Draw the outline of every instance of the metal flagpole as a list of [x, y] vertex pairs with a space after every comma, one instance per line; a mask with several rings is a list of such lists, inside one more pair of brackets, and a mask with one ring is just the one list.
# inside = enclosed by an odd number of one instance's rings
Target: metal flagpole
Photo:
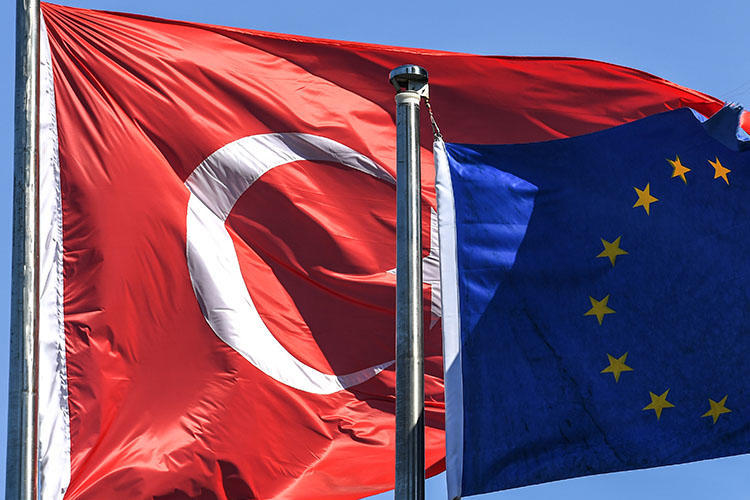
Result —
[[37, 376], [39, 279], [38, 274], [38, 185], [39, 107], [39, 44], [40, 10], [39, 0], [16, 0], [16, 58], [15, 113], [14, 194], [10, 361], [10, 375], [6, 477], [6, 500], [37, 500]]
[[394, 69], [388, 77], [396, 89], [397, 117], [397, 280], [396, 379], [396, 466], [395, 499], [400, 500], [424, 500], [424, 379], [423, 356], [423, 308], [421, 242], [421, 215], [420, 198], [421, 193], [419, 119], [421, 97], [427, 97], [427, 70], [415, 65], [405, 65]]

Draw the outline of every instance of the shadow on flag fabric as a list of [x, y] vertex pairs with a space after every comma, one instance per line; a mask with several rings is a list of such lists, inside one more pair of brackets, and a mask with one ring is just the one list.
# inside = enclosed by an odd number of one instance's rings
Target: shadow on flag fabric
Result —
[[452, 498], [585, 475], [674, 464], [750, 452], [750, 392], [747, 361], [750, 351], [750, 263], [746, 255], [749, 242], [750, 137], [737, 126], [741, 108], [726, 107], [708, 120], [688, 109], [666, 112], [606, 130], [570, 139], [517, 145], [436, 144], [438, 196], [443, 277], [449, 494]]
[[[556, 139], [593, 132], [687, 105], [709, 116], [721, 107], [721, 101], [634, 69], [578, 59], [491, 57], [324, 40], [43, 4], [41, 51], [41, 197], [40, 468], [43, 499], [354, 499], [392, 488], [394, 472], [395, 148], [395, 107], [389, 71], [406, 62], [429, 69], [432, 95], [445, 133], [461, 142], [507, 143]], [[426, 404], [426, 461], [428, 476], [444, 469], [444, 409], [437, 220], [430, 214], [436, 206], [429, 124], [422, 129]], [[469, 71], [484, 87], [464, 85]]]

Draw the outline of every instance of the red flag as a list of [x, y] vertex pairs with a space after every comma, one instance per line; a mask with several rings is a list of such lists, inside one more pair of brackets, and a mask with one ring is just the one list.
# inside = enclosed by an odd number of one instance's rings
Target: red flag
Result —
[[[387, 75], [403, 62], [428, 68], [433, 103], [444, 134], [454, 142], [495, 143], [541, 140], [583, 134], [684, 105], [709, 115], [721, 107], [719, 100], [632, 69], [578, 59], [489, 57], [321, 40], [43, 4], [42, 75], [42, 304], [41, 428], [44, 498], [274, 499], [357, 498], [393, 487], [394, 417], [395, 226], [395, 106]], [[444, 468], [444, 416], [436, 237], [430, 209], [435, 206], [430, 128], [424, 120], [422, 134], [425, 280], [426, 460], [429, 475]]]

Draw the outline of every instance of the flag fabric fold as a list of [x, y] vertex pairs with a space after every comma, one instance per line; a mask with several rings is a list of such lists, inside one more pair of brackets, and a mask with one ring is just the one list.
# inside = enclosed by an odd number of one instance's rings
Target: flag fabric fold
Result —
[[[579, 59], [492, 57], [324, 40], [44, 4], [42, 101], [46, 104], [41, 140], [49, 154], [41, 156], [44, 246], [40, 250], [46, 278], [43, 284], [40, 383], [45, 397], [40, 407], [41, 479], [44, 499], [157, 498], [357, 499], [393, 487], [394, 466], [395, 182], [395, 106], [386, 75], [396, 66], [410, 62], [429, 68], [432, 100], [445, 134], [462, 142], [525, 142], [576, 136], [687, 105], [709, 116], [722, 106], [719, 100], [634, 69]], [[444, 397], [438, 280], [425, 282], [426, 460], [429, 475], [444, 469]], [[423, 123], [423, 256], [434, 264], [438, 248], [431, 211], [436, 207], [429, 125]], [[481, 85], [467, 85], [466, 74], [473, 74]]]
[[750, 182], [750, 142], [738, 126], [742, 108], [725, 108], [706, 121], [688, 108], [667, 112], [599, 132], [568, 139], [518, 145], [436, 144], [437, 185], [442, 249], [451, 248], [441, 262], [443, 275], [448, 483], [451, 498], [586, 475], [687, 462], [750, 452], [750, 392], [745, 382], [750, 345], [747, 322], [750, 266], [746, 260], [748, 210], [745, 198]]

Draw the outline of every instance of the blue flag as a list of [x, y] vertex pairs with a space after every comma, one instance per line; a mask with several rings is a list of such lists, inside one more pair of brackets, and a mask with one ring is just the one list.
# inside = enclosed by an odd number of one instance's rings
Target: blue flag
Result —
[[564, 140], [518, 145], [469, 145], [436, 143], [445, 354], [449, 493], [451, 498], [585, 475], [673, 464], [750, 452], [750, 151], [736, 127], [740, 109], [726, 108], [706, 122], [687, 109], [671, 111], [597, 133]]

